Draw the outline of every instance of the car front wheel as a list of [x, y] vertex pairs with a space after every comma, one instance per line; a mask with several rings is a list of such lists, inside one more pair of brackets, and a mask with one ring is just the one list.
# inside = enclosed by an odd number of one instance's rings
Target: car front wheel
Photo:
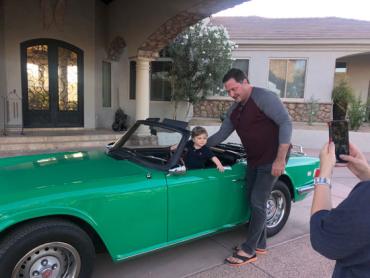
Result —
[[37, 278], [48, 277], [53, 278], [57, 277], [86, 278], [91, 276], [93, 262], [95, 255], [95, 251], [92, 242], [86, 232], [74, 224], [68, 221], [55, 219], [46, 219], [38, 221], [32, 222], [22, 225], [11, 232], [2, 239], [0, 245], [0, 269], [1, 277], [20, 278], [18, 277]]
[[279, 180], [275, 184], [269, 197], [266, 204], [267, 237], [270, 237], [278, 233], [284, 226], [289, 216], [291, 207], [291, 196], [289, 190], [287, 186], [284, 182]]

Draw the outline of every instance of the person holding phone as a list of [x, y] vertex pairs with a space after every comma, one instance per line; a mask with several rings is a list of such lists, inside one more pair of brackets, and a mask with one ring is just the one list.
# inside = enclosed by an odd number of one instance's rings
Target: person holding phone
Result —
[[370, 277], [370, 171], [370, 167], [363, 153], [353, 144], [349, 143], [349, 155], [340, 155], [341, 160], [345, 161], [347, 167], [360, 181], [352, 190], [346, 199], [335, 208], [332, 208], [331, 197], [331, 183], [332, 171], [336, 164], [335, 146], [333, 141], [324, 145], [320, 153], [320, 176], [315, 178], [315, 187], [311, 211], [310, 228], [310, 238], [313, 249], [322, 255], [329, 259], [336, 260], [333, 277]]
[[235, 130], [240, 138], [247, 155], [248, 166], [246, 176], [247, 188], [247, 196], [246, 201], [251, 209], [251, 214], [246, 241], [239, 246], [232, 256], [226, 258], [225, 263], [234, 266], [240, 266], [257, 260], [256, 254], [266, 254], [266, 203], [274, 184], [280, 175], [284, 173], [292, 134], [292, 124], [288, 112], [278, 96], [272, 91], [262, 88], [252, 86], [244, 72], [233, 67], [225, 75], [223, 79], [224, 86], [229, 95], [235, 102], [229, 109], [219, 131], [208, 139], [208, 145], [213, 146], [222, 142]]

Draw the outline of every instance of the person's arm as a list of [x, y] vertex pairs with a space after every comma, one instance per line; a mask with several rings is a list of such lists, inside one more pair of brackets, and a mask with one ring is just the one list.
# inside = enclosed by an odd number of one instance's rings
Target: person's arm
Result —
[[352, 257], [361, 260], [361, 252], [368, 252], [364, 247], [370, 245], [370, 222], [368, 218], [364, 216], [364, 211], [370, 211], [370, 202], [368, 201], [370, 194], [370, 182], [363, 182], [355, 186], [355, 187], [346, 199], [335, 208], [329, 210], [323, 209], [316, 212], [311, 216], [310, 223], [310, 236], [312, 248], [322, 255], [330, 259], [335, 260]]
[[272, 168], [272, 175], [277, 176], [279, 176], [283, 174], [285, 169], [286, 163], [286, 158], [288, 151], [290, 147], [290, 144], [279, 144], [277, 155], [273, 163]]
[[[315, 184], [314, 194], [312, 203], [311, 212], [311, 216], [318, 211], [323, 210], [332, 210], [331, 193], [331, 184], [322, 184]], [[324, 178], [330, 180], [332, 176], [332, 172], [336, 162], [335, 151], [335, 146], [333, 142], [325, 144], [322, 149], [320, 153], [320, 172], [319, 177]]]
[[220, 172], [224, 172], [224, 168], [220, 160], [215, 156], [214, 156], [210, 159], [213, 161], [217, 168]]
[[219, 144], [229, 137], [232, 132], [234, 131], [234, 127], [230, 119], [230, 115], [237, 105], [237, 103], [234, 103], [229, 109], [226, 114], [226, 116], [224, 120], [221, 125], [220, 129], [214, 134], [208, 138], [207, 145], [211, 147]]

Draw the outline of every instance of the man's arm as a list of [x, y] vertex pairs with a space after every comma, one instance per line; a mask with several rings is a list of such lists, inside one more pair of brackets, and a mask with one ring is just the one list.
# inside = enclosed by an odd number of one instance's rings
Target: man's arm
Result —
[[288, 151], [290, 147], [290, 144], [279, 144], [277, 155], [273, 163], [272, 168], [272, 175], [277, 176], [279, 176], [283, 174], [285, 169], [286, 163], [286, 158]]
[[237, 103], [234, 103], [228, 110], [225, 118], [221, 125], [220, 129], [214, 134], [208, 138], [207, 145], [208, 146], [215, 146], [219, 144], [229, 137], [232, 132], [234, 131], [234, 127], [230, 119], [230, 115], [237, 105]]

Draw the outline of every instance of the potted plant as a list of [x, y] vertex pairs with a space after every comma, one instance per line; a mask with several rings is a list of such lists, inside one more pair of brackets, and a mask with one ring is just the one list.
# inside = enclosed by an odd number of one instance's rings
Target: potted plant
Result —
[[350, 88], [345, 80], [342, 80], [339, 85], [335, 86], [332, 93], [333, 107], [333, 120], [344, 120], [346, 116], [347, 112], [348, 105], [353, 99], [352, 89]]

